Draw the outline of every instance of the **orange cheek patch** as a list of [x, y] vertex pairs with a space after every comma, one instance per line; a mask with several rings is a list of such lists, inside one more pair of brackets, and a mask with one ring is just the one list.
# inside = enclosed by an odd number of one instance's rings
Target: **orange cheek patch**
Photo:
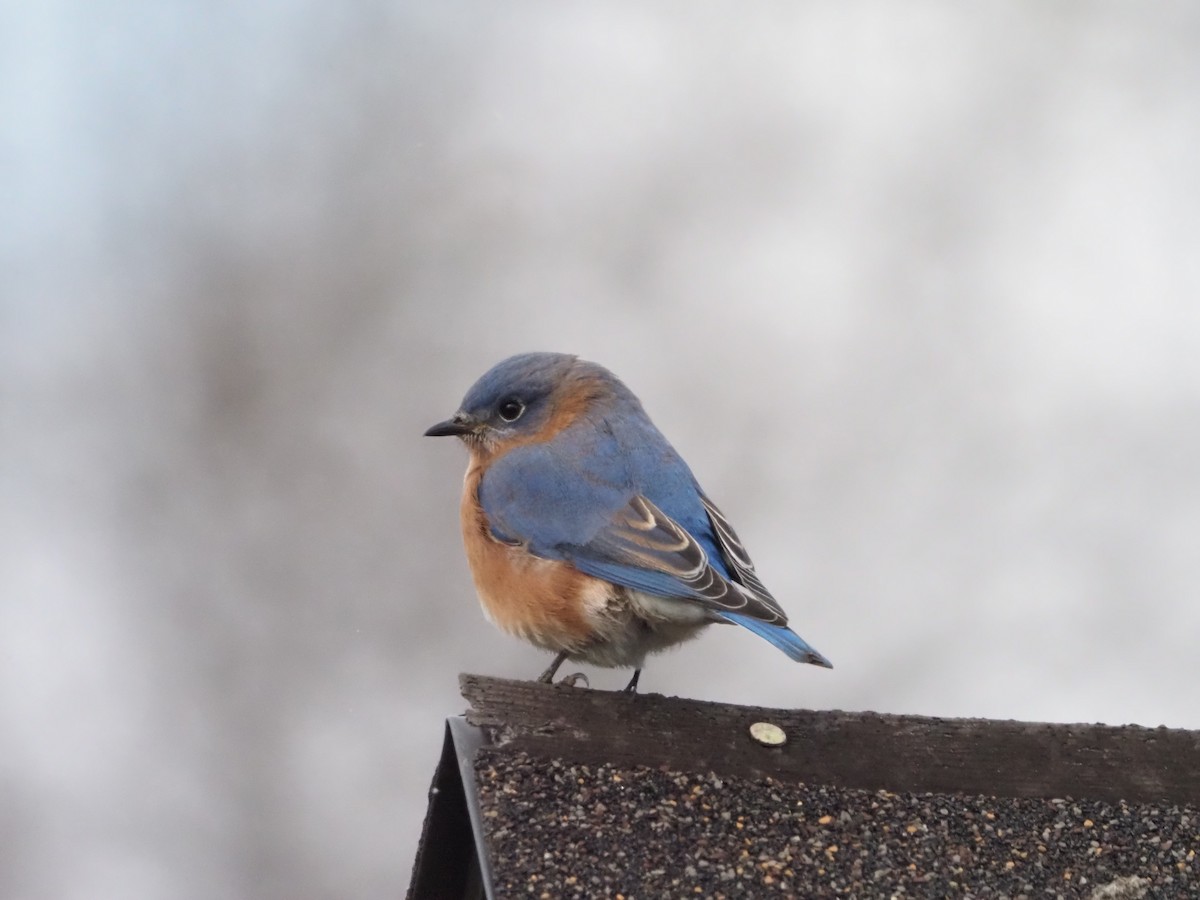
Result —
[[597, 394], [596, 384], [586, 379], [577, 379], [567, 383], [555, 396], [553, 412], [538, 436], [538, 440], [549, 440], [569, 427], [590, 407]]

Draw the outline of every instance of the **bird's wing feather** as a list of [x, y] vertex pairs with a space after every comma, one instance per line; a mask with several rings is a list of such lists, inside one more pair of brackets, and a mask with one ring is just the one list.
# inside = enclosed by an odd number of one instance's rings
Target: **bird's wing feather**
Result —
[[[659, 472], [661, 480], [686, 478], [696, 508], [693, 517], [706, 525], [711, 521], [718, 546], [712, 546], [712, 535], [701, 532], [701, 540], [639, 491], [620, 446], [605, 446], [610, 438], [591, 433], [586, 455], [563, 441], [523, 446], [501, 457], [483, 474], [478, 497], [496, 538], [526, 545], [533, 555], [567, 561], [587, 574], [654, 595], [693, 599], [717, 613], [734, 611], [771, 623], [786, 624], [786, 615], [753, 574], [753, 566], [722, 515], [708, 504], [692, 484], [689, 470]], [[728, 558], [735, 579], [725, 578], [725, 561], [712, 559], [713, 550]], [[680, 489], [666, 494], [679, 506]], [[753, 578], [739, 585], [747, 571]], [[582, 457], [588, 461], [585, 468], [577, 463]]]
[[731, 569], [735, 579], [760, 598], [781, 619], [786, 621], [786, 615], [781, 607], [762, 582], [756, 573], [754, 565], [744, 545], [728, 520], [715, 504], [701, 491], [700, 499], [711, 523], [723, 558]]
[[736, 612], [771, 623], [786, 624], [786, 616], [771, 597], [727, 579], [713, 566], [706, 551], [693, 536], [645, 497], [639, 495], [633, 497], [586, 546], [573, 549], [568, 558], [576, 567], [589, 574], [655, 594], [694, 599], [716, 612]]

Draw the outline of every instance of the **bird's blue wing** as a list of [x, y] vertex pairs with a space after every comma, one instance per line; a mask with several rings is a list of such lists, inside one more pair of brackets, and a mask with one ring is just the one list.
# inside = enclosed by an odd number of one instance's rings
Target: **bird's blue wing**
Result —
[[569, 558], [573, 564], [589, 574], [662, 596], [687, 597], [698, 601], [716, 613], [736, 612], [769, 624], [786, 624], [786, 615], [769, 594], [756, 592], [726, 577], [697, 539], [647, 498], [637, 494], [587, 544]]
[[524, 545], [537, 557], [567, 561], [586, 574], [648, 594], [693, 600], [708, 609], [714, 619], [744, 626], [798, 661], [829, 667], [830, 663], [787, 627], [787, 615], [758, 579], [749, 556], [727, 520], [698, 487], [688, 467], [652, 425], [635, 420], [635, 428], [623, 430], [608, 424], [561, 434], [554, 441], [523, 446], [504, 455], [489, 468], [481, 482], [478, 496], [495, 537]]
[[729, 611], [772, 625], [786, 625], [787, 616], [755, 576], [749, 584], [737, 582], [743, 570], [754, 573], [747, 557], [726, 561], [721, 550], [732, 533], [721, 516], [716, 522], [689, 469], [656, 430], [627, 435], [606, 426], [566, 431], [553, 441], [520, 447], [499, 458], [482, 477], [479, 498], [494, 534], [502, 540], [525, 544], [536, 556], [567, 561], [587, 574], [650, 594], [695, 600], [721, 618]]

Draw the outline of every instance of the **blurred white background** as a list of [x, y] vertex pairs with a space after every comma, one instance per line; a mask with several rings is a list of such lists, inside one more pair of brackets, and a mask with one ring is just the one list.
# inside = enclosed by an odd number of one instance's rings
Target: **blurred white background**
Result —
[[[643, 690], [762, 705], [1200, 727], [1200, 165], [1200, 11], [1192, 4], [773, 3], [754, 7], [449, 3], [7, 3], [0, 14], [0, 893], [4, 898], [398, 897], [404, 892], [445, 716], [460, 712], [459, 671], [533, 678], [549, 658], [493, 630], [477, 610], [455, 520], [464, 450], [420, 433], [453, 411], [470, 382], [501, 357], [533, 348], [576, 352], [621, 374], [736, 525], [797, 629], [838, 668], [799, 667], [746, 632], [724, 628], [650, 664]], [[618, 687], [628, 673], [591, 671], [593, 686]]]

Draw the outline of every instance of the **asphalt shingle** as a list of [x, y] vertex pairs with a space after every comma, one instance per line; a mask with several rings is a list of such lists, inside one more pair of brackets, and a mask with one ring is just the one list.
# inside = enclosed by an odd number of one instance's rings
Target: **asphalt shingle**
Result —
[[746, 896], [1064, 898], [1099, 896], [1173, 898], [1200, 896], [1200, 811], [1195, 806], [1063, 799], [1002, 798], [941, 793], [897, 793], [676, 772], [652, 768], [573, 764], [505, 750], [484, 749], [476, 756], [475, 767], [497, 897], [580, 898], [742, 897]]

